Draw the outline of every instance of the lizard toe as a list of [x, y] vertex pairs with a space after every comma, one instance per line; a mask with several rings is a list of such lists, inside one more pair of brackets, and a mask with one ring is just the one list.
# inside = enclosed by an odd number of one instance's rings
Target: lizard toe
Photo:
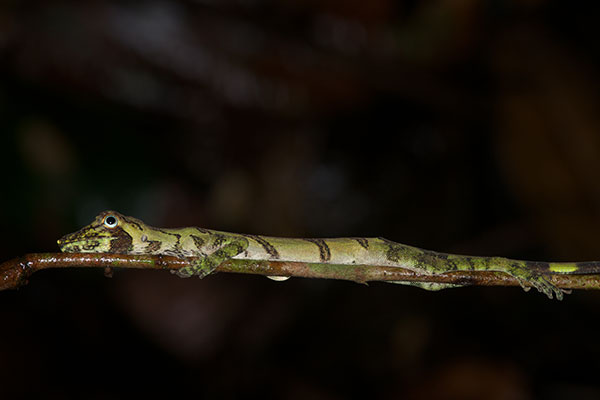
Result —
[[192, 268], [188, 267], [183, 267], [176, 270], [171, 270], [171, 272], [181, 278], [188, 278], [193, 276], [194, 274], [194, 272]]

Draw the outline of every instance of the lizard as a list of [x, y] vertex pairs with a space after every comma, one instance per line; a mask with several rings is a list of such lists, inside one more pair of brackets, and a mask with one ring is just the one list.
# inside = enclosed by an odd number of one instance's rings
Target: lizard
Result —
[[[158, 228], [147, 225], [139, 219], [123, 215], [115, 211], [104, 211], [97, 216], [92, 223], [73, 233], [64, 236], [57, 241], [62, 252], [135, 254], [154, 255], [167, 255], [179, 257], [195, 257], [190, 265], [171, 271], [178, 276], [184, 278], [195, 276], [202, 278], [210, 274], [222, 263], [230, 259], [264, 260], [349, 265], [374, 265], [404, 268], [421, 274], [433, 275], [456, 271], [494, 271], [506, 273], [517, 279], [526, 291], [531, 285], [550, 298], [554, 295], [559, 301], [567, 291], [553, 285], [549, 279], [549, 274], [587, 274], [600, 273], [600, 262], [548, 262], [515, 260], [507, 258], [458, 255], [426, 250], [380, 238], [355, 237], [322, 239], [312, 238], [288, 238], [224, 232], [197, 227], [173, 228]], [[435, 290], [463, 285], [439, 283], [423, 283], [390, 281], [394, 283], [408, 284], [431, 290]], [[286, 277], [271, 277], [280, 281]]]

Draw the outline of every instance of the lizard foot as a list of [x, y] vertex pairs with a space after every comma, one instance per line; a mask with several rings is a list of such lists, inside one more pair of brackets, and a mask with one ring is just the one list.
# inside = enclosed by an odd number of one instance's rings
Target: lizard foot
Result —
[[191, 265], [180, 268], [176, 270], [171, 270], [171, 273], [175, 274], [181, 278], [188, 278], [193, 276], [197, 276], [201, 279], [210, 274], [215, 270], [217, 266], [210, 260], [205, 258], [194, 262]]
[[552, 300], [553, 296], [558, 300], [562, 300], [564, 294], [568, 294], [572, 291], [557, 287], [549, 280], [547, 276], [540, 272], [532, 270], [528, 268], [519, 266], [514, 266], [509, 269], [508, 273], [512, 276], [517, 279], [522, 288], [527, 292], [532, 286]]

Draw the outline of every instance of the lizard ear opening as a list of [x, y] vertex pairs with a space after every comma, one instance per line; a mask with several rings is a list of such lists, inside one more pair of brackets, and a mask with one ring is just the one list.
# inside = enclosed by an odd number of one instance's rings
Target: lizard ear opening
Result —
[[118, 219], [114, 215], [110, 214], [104, 218], [104, 222], [103, 222], [106, 227], [110, 229], [117, 227], [119, 223]]

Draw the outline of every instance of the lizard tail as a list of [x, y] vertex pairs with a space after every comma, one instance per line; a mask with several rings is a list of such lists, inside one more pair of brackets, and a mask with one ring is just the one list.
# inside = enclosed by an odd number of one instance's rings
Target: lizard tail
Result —
[[528, 261], [527, 266], [532, 269], [545, 273], [556, 274], [568, 274], [575, 275], [598, 274], [600, 273], [600, 261], [570, 262], [534, 262]]

